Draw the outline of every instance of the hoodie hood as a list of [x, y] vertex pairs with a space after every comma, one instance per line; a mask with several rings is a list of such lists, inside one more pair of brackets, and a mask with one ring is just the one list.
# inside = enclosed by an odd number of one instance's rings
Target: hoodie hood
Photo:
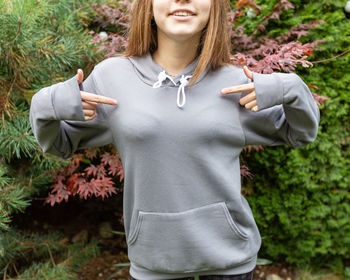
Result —
[[[150, 52], [148, 52], [142, 56], [132, 56], [128, 58], [133, 65], [136, 72], [139, 78], [145, 83], [155, 88], [171, 86], [169, 87], [178, 87], [177, 102], [177, 106], [180, 108], [184, 106], [186, 101], [186, 94], [185, 89], [197, 66], [199, 61], [199, 55], [187, 66], [180, 73], [173, 77], [166, 72], [166, 70], [154, 61]], [[209, 69], [208, 65], [205, 70], [198, 79], [195, 84], [196, 84], [205, 77]]]

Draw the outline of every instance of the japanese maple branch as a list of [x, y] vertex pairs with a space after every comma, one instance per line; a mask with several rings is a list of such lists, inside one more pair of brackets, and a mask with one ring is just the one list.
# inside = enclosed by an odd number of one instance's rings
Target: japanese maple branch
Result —
[[328, 59], [317, 61], [313, 61], [310, 63], [316, 64], [314, 63], [319, 63], [326, 62], [332, 60], [333, 60], [346, 54], [350, 52], [350, 49], [347, 50], [336, 56]]

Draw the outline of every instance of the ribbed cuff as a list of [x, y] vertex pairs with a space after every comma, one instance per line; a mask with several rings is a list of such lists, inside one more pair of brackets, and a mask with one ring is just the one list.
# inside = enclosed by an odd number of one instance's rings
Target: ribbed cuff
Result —
[[79, 85], [76, 76], [75, 76], [65, 81], [55, 84], [51, 90], [51, 95], [52, 105], [58, 120], [72, 120], [81, 121], [85, 120], [83, 111], [81, 98]]
[[283, 104], [283, 88], [282, 84], [280, 80], [275, 73], [269, 74], [261, 74], [253, 72], [253, 76], [255, 88], [258, 110], [259, 111], [276, 105]]

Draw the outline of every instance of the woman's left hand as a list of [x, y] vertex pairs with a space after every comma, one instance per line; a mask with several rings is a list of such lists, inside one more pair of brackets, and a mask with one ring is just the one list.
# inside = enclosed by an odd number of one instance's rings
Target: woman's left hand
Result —
[[[254, 112], [258, 112], [258, 107], [255, 90], [254, 82], [246, 84], [225, 88], [221, 89], [221, 94], [226, 94], [244, 92], [249, 92], [249, 94], [240, 99], [239, 103], [246, 108]], [[244, 66], [243, 69], [246, 76], [253, 81], [253, 73], [249, 70], [247, 66]]]

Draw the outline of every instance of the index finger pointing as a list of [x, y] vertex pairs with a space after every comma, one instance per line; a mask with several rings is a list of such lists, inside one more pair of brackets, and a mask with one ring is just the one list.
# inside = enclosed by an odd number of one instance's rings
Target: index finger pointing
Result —
[[231, 87], [221, 89], [221, 94], [235, 93], [247, 91], [251, 91], [254, 90], [254, 83], [249, 83], [247, 84], [239, 85]]
[[100, 103], [112, 105], [117, 105], [117, 101], [111, 98], [110, 98], [103, 96], [97, 95], [95, 94], [82, 91], [81, 92], [81, 96], [82, 100], [87, 101]]

